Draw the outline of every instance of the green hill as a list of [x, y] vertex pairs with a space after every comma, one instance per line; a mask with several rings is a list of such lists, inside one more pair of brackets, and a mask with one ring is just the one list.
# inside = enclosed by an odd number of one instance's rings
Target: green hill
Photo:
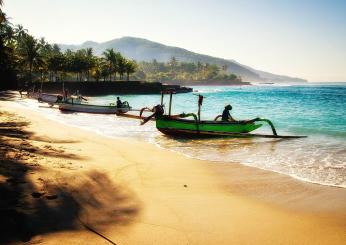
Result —
[[63, 51], [67, 49], [75, 50], [92, 47], [96, 55], [102, 55], [103, 51], [108, 48], [113, 48], [122, 53], [125, 57], [139, 61], [151, 61], [155, 59], [160, 62], [167, 62], [172, 57], [176, 57], [178, 61], [209, 63], [221, 66], [226, 66], [228, 71], [242, 77], [243, 81], [256, 82], [306, 82], [306, 80], [292, 77], [277, 75], [266, 72], [260, 71], [238, 63], [234, 61], [210, 56], [202, 54], [195, 53], [185, 49], [176, 47], [168, 46], [145, 39], [132, 37], [123, 37], [118, 39], [114, 39], [106, 42], [99, 43], [91, 41], [84, 42], [83, 44], [77, 45], [58, 44]]

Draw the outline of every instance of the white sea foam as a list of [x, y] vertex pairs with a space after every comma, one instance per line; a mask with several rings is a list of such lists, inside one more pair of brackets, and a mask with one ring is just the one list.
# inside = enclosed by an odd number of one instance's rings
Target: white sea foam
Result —
[[61, 113], [59, 110], [50, 108], [44, 104], [40, 104], [33, 100], [26, 99], [18, 101], [18, 105], [34, 110], [51, 119], [68, 125], [82, 128], [109, 137], [130, 137], [152, 143], [160, 147], [184, 154], [188, 157], [218, 162], [219, 161], [232, 163], [237, 162], [249, 166], [272, 171], [288, 175], [298, 179], [315, 183], [346, 188], [346, 145], [344, 141], [325, 137], [312, 136], [305, 139], [286, 140], [268, 139], [223, 139], [201, 140], [177, 140], [164, 136], [157, 131], [153, 122], [149, 122], [144, 126], [140, 126], [138, 120], [117, 117], [114, 115], [100, 115], [77, 113]]

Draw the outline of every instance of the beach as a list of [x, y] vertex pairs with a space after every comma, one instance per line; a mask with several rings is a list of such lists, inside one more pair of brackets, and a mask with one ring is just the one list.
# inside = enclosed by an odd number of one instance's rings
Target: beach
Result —
[[10, 93], [9, 97], [0, 99], [1, 125], [1, 161], [0, 176], [1, 212], [3, 219], [1, 223], [0, 243], [20, 243], [24, 242], [48, 244], [262, 244], [346, 244], [346, 189], [304, 182], [285, 175], [245, 166], [238, 163], [225, 163], [194, 159], [156, 146], [140, 140], [120, 138], [110, 138], [76, 127], [72, 127], [44, 117], [40, 113], [20, 107]]

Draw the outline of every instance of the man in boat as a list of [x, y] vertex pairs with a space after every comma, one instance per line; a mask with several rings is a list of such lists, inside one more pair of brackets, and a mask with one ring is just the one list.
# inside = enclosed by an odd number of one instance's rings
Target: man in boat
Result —
[[230, 110], [232, 110], [232, 106], [229, 104], [227, 105], [226, 105], [223, 111], [222, 116], [222, 121], [236, 121], [230, 114]]
[[117, 108], [121, 108], [123, 103], [121, 102], [120, 97], [117, 97], [117, 103], [116, 101]]

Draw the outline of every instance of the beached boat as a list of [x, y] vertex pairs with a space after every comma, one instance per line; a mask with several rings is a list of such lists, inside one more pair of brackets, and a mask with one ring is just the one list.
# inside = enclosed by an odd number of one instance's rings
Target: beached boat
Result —
[[82, 103], [82, 100], [77, 98], [78, 99], [71, 98], [66, 101], [57, 104], [60, 110], [63, 111], [83, 112], [85, 113], [106, 114], [120, 114], [128, 112], [131, 108], [128, 103], [126, 101], [122, 103], [122, 107], [117, 107], [117, 106], [113, 104], [107, 105], [95, 105], [86, 103]]
[[[171, 115], [172, 96], [173, 92], [169, 91], [167, 92], [163, 92], [161, 98], [161, 103], [153, 108], [153, 114], [143, 120], [142, 125], [154, 117], [156, 122], [156, 128], [161, 132], [167, 135], [170, 135], [184, 137], [215, 137], [219, 136], [226, 137], [257, 137], [280, 138], [295, 138], [306, 137], [304, 136], [282, 136], [278, 135], [274, 126], [269, 119], [255, 118], [250, 120], [234, 121], [218, 121], [219, 115], [213, 120], [200, 120], [200, 109], [203, 100], [203, 96], [199, 95], [198, 105], [199, 107], [197, 115], [193, 113], [175, 115]], [[264, 124], [261, 123], [267, 123], [271, 128], [272, 134], [257, 134], [249, 133], [259, 128]], [[164, 113], [163, 98], [165, 93], [170, 94], [169, 109], [168, 115]], [[194, 119], [185, 119], [188, 117], [192, 117]]]
[[39, 91], [35, 92], [36, 91], [28, 91], [26, 95], [28, 99], [29, 98], [32, 99], [36, 99], [40, 102], [51, 104], [55, 104], [53, 103], [57, 102], [59, 94], [53, 94], [43, 93]]
[[39, 102], [43, 103], [47, 103], [52, 105], [57, 102], [58, 98], [59, 95], [50, 94], [44, 93], [40, 93], [39, 97], [37, 98]]

